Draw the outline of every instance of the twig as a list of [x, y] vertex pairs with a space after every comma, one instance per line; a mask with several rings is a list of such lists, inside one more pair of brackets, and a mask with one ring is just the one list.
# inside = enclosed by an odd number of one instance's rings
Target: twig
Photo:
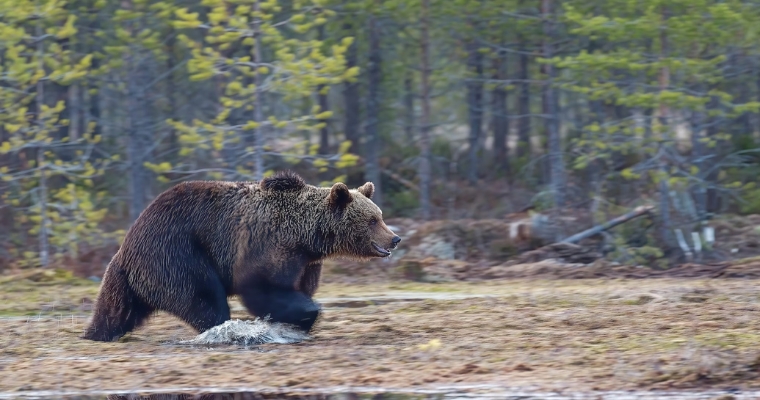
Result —
[[393, 172], [389, 170], [383, 169], [380, 171], [410, 189], [414, 191], [419, 192], [419, 186], [412, 182]]

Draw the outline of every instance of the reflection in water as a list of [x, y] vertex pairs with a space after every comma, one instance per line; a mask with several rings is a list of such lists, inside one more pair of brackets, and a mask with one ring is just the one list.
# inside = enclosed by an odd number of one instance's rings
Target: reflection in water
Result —
[[260, 391], [254, 388], [224, 388], [230, 392], [222, 392], [212, 388], [178, 388], [165, 391], [152, 389], [130, 393], [98, 392], [58, 392], [54, 391], [0, 392], [0, 400], [10, 399], [107, 400], [272, 400], [276, 399], [289, 400], [469, 400], [477, 399], [500, 400], [579, 400], [583, 399], [606, 400], [713, 400], [720, 399], [743, 400], [760, 400], [760, 391], [724, 390], [691, 390], [653, 391], [643, 390], [627, 391], [623, 390], [582, 392], [550, 391], [510, 388], [488, 385], [474, 385], [472, 386], [428, 388], [400, 388], [396, 391], [389, 391], [385, 388], [355, 387], [340, 387], [298, 390], [285, 393], [275, 393], [265, 390]]
[[405, 394], [391, 393], [369, 394], [344, 393], [338, 394], [321, 394], [299, 395], [277, 394], [267, 394], [248, 392], [239, 392], [237, 393], [218, 393], [196, 394], [154, 394], [141, 396], [132, 394], [128, 395], [109, 395], [106, 400], [273, 400], [277, 399], [288, 400], [436, 400], [445, 398], [440, 394]]

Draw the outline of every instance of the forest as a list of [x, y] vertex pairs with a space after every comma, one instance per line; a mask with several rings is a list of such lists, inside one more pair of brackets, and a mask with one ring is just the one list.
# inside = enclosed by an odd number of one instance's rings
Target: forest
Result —
[[[639, 206], [656, 207], [655, 216], [604, 234], [613, 258], [651, 265], [683, 256], [683, 244], [695, 250], [711, 243], [700, 231], [717, 215], [760, 213], [757, 143], [760, 109], [760, 2], [751, 0], [118, 0], [0, 0], [0, 266], [44, 267], [102, 252], [109, 258], [131, 223], [157, 194], [182, 180], [258, 180], [284, 168], [299, 172], [311, 185], [345, 182], [352, 188], [370, 180], [376, 185], [375, 199], [387, 218], [410, 218], [420, 221], [498, 219], [517, 213], [539, 213], [555, 220], [568, 215], [581, 216], [587, 226], [597, 225]], [[577, 225], [561, 235], [577, 233]]]
[[[0, 0], [0, 399], [425, 399], [760, 399], [760, 312], [757, 281], [760, 271], [760, 0]], [[217, 237], [207, 240], [235, 266], [273, 267], [249, 276], [271, 280], [273, 292], [311, 298], [323, 311], [308, 335], [257, 307], [282, 303], [246, 300], [246, 274], [232, 272], [222, 299], [222, 281], [191, 266], [186, 249], [211, 254], [209, 244], [155, 234], [157, 246], [120, 246], [134, 221], [162, 191], [191, 179], [255, 182], [289, 169], [312, 185], [358, 188], [370, 180], [382, 218], [373, 213], [364, 233], [386, 224], [393, 249], [369, 240], [382, 259], [320, 258], [320, 251], [298, 258], [289, 243], [269, 258], [242, 249], [276, 242], [255, 240], [296, 219], [292, 211], [233, 232], [237, 246]], [[120, 320], [130, 331], [112, 342], [86, 340], [86, 329], [99, 314], [107, 329]], [[204, 331], [189, 323], [209, 315], [200, 308], [217, 289], [213, 304], [222, 323]], [[306, 227], [318, 245], [349, 235]], [[204, 278], [192, 297], [180, 277]], [[229, 231], [233, 223], [218, 225], [209, 211], [209, 232]], [[114, 303], [120, 312], [99, 313], [100, 298]], [[287, 282], [278, 265], [303, 268]], [[197, 262], [223, 270], [216, 253]], [[165, 260], [181, 265], [180, 273], [168, 275]]]

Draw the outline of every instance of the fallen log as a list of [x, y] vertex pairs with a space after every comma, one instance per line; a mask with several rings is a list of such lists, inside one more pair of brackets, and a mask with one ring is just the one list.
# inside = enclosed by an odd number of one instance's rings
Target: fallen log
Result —
[[634, 219], [647, 214], [654, 209], [654, 206], [640, 206], [625, 214], [581, 232], [571, 236], [559, 242], [562, 243], [576, 243], [580, 241], [612, 228], [616, 226]]

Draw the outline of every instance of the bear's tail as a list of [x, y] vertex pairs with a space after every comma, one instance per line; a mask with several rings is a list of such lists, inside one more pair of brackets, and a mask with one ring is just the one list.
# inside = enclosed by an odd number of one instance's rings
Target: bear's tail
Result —
[[94, 309], [93, 317], [82, 338], [97, 341], [114, 341], [136, 328], [152, 313], [153, 309], [139, 299], [129, 284], [126, 273], [120, 265], [112, 262], [107, 268]]

